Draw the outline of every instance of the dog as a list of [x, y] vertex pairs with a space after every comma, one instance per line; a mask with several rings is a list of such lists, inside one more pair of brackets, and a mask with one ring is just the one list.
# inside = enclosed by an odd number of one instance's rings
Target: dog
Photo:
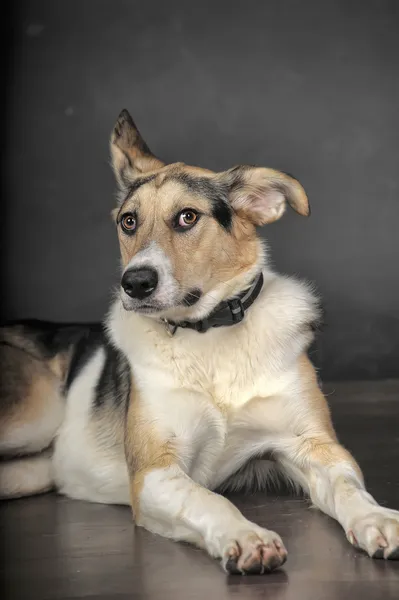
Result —
[[195, 544], [220, 560], [225, 571], [232, 574], [267, 573], [283, 566], [288, 554], [280, 536], [247, 520], [225, 496], [216, 492], [257, 486], [264, 490], [270, 478], [281, 476], [305, 491], [314, 505], [340, 523], [350, 543], [374, 558], [399, 559], [399, 511], [381, 507], [365, 489], [361, 470], [349, 452], [338, 442], [315, 370], [307, 354], [320, 318], [319, 300], [309, 285], [271, 271], [257, 228], [281, 218], [288, 203], [299, 215], [309, 215], [309, 203], [303, 187], [293, 176], [268, 168], [241, 165], [220, 173], [179, 163], [165, 164], [151, 152], [126, 109], [120, 114], [111, 136], [112, 164], [118, 186], [118, 204], [113, 213], [119, 239], [122, 263], [121, 285], [103, 326], [90, 325], [62, 326], [32, 322], [13, 323], [1, 329], [1, 369], [0, 493], [3, 498], [19, 497], [54, 489], [70, 497], [95, 502], [131, 505], [136, 524], [162, 536]]

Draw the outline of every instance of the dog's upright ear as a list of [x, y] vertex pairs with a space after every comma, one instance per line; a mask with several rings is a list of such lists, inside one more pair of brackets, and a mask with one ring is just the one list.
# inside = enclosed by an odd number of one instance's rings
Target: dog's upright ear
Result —
[[112, 132], [110, 142], [112, 165], [117, 182], [121, 190], [124, 190], [132, 184], [136, 178], [141, 176], [148, 172], [154, 171], [163, 167], [164, 163], [154, 156], [145, 142], [128, 111], [124, 109], [120, 114]]
[[297, 213], [303, 216], [310, 216], [310, 205], [304, 189], [296, 179], [289, 175], [279, 171], [267, 168], [246, 166], [238, 166], [219, 175], [221, 181], [227, 185], [229, 198], [232, 208], [239, 214], [247, 218], [257, 226], [266, 224], [277, 220], [284, 214], [287, 202]]

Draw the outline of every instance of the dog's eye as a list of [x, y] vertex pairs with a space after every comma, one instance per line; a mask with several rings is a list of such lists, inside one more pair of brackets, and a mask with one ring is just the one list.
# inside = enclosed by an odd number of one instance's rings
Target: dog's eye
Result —
[[178, 218], [177, 223], [179, 228], [188, 228], [194, 225], [197, 221], [199, 217], [198, 213], [195, 211], [191, 209], [184, 209], [178, 216]]
[[137, 221], [135, 215], [131, 213], [127, 213], [122, 216], [120, 223], [121, 223], [122, 230], [126, 233], [130, 234], [134, 232], [136, 228], [137, 224]]

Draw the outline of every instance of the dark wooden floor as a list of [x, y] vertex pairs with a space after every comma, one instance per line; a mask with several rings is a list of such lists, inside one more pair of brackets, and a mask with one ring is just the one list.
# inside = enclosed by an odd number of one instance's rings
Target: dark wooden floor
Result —
[[[267, 576], [227, 577], [217, 563], [198, 550], [154, 536], [141, 529], [133, 529], [129, 508], [89, 504], [51, 495], [3, 503], [1, 507], [1, 541], [3, 548], [1, 575], [4, 599], [116, 599], [211, 600], [272, 598], [276, 600], [362, 600], [399, 598], [399, 562], [374, 561], [350, 547], [337, 523], [309, 507], [305, 501], [285, 494], [264, 493], [245, 497], [239, 495], [232, 498], [248, 518], [281, 534], [289, 551], [289, 558], [283, 570]], [[370, 491], [383, 504], [399, 509], [399, 382], [338, 384], [326, 386], [336, 426], [341, 440], [355, 455], [362, 465]]]

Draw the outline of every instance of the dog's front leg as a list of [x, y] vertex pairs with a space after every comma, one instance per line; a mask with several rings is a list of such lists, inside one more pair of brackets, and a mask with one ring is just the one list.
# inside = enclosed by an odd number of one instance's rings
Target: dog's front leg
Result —
[[360, 468], [349, 453], [336, 442], [323, 436], [305, 436], [300, 437], [285, 452], [281, 462], [289, 476], [298, 481], [309, 494], [314, 505], [337, 520], [342, 526], [348, 539], [354, 546], [362, 548], [373, 558], [399, 559], [399, 511], [381, 507], [365, 489]]
[[141, 470], [132, 477], [132, 493], [136, 523], [151, 531], [174, 539], [188, 541], [206, 549], [211, 556], [222, 559], [223, 566], [228, 573], [263, 573], [271, 571], [283, 564], [286, 559], [286, 551], [280, 537], [276, 533], [261, 528], [244, 518], [240, 511], [225, 498], [197, 484], [174, 462], [167, 466]]
[[[191, 399], [186, 397], [184, 404], [177, 407], [175, 397], [168, 405], [170, 412], [180, 416], [174, 427], [170, 428], [171, 418], [167, 428], [147, 412], [138, 400], [132, 403], [127, 413], [125, 440], [125, 450], [129, 472], [132, 507], [136, 523], [155, 533], [177, 540], [188, 541], [201, 547], [214, 557], [221, 558], [224, 569], [230, 573], [264, 573], [274, 570], [285, 562], [287, 553], [280, 537], [274, 532], [263, 529], [247, 520], [234, 505], [222, 496], [212, 492], [192, 479], [188, 474], [197, 467], [202, 455], [195, 455], [196, 439], [188, 440], [189, 429], [198, 430], [198, 421], [185, 421]], [[197, 397], [192, 405], [197, 407], [200, 401]]]
[[[366, 491], [361, 470], [351, 454], [338, 443], [331, 423], [326, 401], [317, 384], [316, 379], [308, 367], [307, 380], [302, 397], [298, 403], [299, 409], [292, 414], [292, 422], [295, 423], [296, 436], [281, 441], [279, 449], [274, 448], [280, 455], [280, 463], [290, 477], [298, 482], [309, 494], [314, 505], [337, 520], [342, 526], [348, 539], [353, 545], [362, 549], [374, 558], [399, 559], [399, 511], [380, 506], [372, 496]], [[295, 407], [297, 399], [290, 404]]]

